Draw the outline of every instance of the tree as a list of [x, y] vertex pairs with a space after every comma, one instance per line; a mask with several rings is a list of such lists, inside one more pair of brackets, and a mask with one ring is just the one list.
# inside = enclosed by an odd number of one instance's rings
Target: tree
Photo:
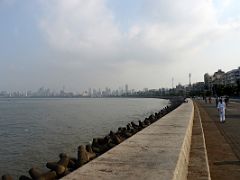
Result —
[[239, 97], [240, 93], [240, 80], [239, 78], [236, 82], [237, 86], [237, 94]]

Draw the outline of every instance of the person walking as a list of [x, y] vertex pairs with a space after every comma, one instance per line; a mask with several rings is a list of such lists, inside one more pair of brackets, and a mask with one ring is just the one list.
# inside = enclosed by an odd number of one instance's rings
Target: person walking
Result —
[[210, 95], [209, 98], [209, 104], [211, 104], [212, 100]]
[[224, 100], [227, 108], [228, 105], [229, 99], [229, 98], [227, 95]]
[[217, 106], [220, 118], [220, 122], [223, 123], [225, 122], [225, 114], [226, 106], [225, 102], [221, 99], [219, 99], [218, 106]]

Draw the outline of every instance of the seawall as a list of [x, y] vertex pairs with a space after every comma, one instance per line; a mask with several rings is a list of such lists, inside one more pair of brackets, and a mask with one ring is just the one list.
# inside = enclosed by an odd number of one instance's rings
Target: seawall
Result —
[[187, 179], [188, 164], [191, 141], [192, 128], [194, 111], [194, 107], [192, 101], [188, 99], [188, 102], [183, 104], [162, 118], [131, 137], [112, 149], [78, 169], [63, 178], [63, 180], [84, 179], [88, 180], [113, 179], [179, 179], [177, 180]]

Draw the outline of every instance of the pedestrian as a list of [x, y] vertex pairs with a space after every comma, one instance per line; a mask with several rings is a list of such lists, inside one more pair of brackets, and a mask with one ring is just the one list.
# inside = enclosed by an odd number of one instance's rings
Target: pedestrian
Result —
[[228, 106], [229, 98], [227, 95], [224, 100], [226, 105], [227, 106]]
[[223, 123], [225, 122], [225, 112], [226, 106], [225, 102], [221, 99], [219, 99], [218, 106], [217, 106], [220, 118], [220, 122]]
[[211, 96], [209, 96], [209, 104], [211, 104]]

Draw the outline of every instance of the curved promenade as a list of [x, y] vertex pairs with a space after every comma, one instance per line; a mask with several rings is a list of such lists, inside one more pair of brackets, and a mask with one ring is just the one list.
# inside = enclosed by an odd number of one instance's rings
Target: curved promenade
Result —
[[240, 133], [239, 129], [240, 125], [240, 103], [238, 102], [230, 101], [226, 109], [226, 123], [219, 123], [219, 117], [217, 109], [214, 103], [205, 103], [201, 100], [195, 101], [200, 111], [200, 115], [202, 120], [203, 128], [206, 141], [206, 145], [211, 179], [214, 180], [223, 180], [227, 179], [232, 180], [240, 180]]
[[187, 179], [189, 155], [190, 150], [193, 120], [194, 110], [193, 102], [189, 99], [188, 102], [183, 104], [159, 120], [144, 129], [107, 152], [61, 179], [66, 180], [72, 180], [79, 179], [90, 180], [127, 179], [175, 179], [179, 180], [183, 179]]

